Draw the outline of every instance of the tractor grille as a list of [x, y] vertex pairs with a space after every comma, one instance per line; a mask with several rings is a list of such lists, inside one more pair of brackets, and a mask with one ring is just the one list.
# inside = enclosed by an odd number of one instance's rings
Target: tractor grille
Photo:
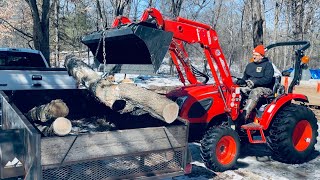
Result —
[[63, 166], [51, 169], [43, 170], [43, 180], [96, 180], [115, 179], [119, 179], [139, 177], [144, 177], [161, 176], [165, 174], [170, 173], [182, 172], [184, 167], [183, 163], [183, 159], [185, 152], [184, 150], [179, 151], [167, 150], [169, 151], [156, 152], [140, 155], [134, 155], [123, 157], [111, 157], [101, 160], [92, 161]]

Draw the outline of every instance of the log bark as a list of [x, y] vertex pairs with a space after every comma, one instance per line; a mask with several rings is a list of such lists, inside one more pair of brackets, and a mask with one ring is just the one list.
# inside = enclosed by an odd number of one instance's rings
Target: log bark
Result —
[[47, 122], [47, 121], [55, 119], [59, 117], [65, 117], [67, 116], [69, 112], [69, 108], [67, 106], [61, 99], [56, 99], [58, 100], [52, 100], [50, 103], [41, 105], [33, 108], [32, 109], [28, 111], [27, 115], [26, 115], [30, 120], [35, 121]]
[[64, 136], [70, 133], [72, 128], [72, 125], [70, 120], [66, 118], [62, 117], [60, 117], [53, 121], [53, 123], [49, 126], [48, 126], [40, 124], [35, 124], [37, 128], [41, 131], [43, 135], [47, 137], [56, 135], [60, 136]]
[[164, 96], [158, 94], [147, 90], [130, 83], [115, 84], [111, 82], [106, 78], [102, 78], [90, 67], [82, 61], [77, 59], [73, 56], [68, 55], [65, 60], [65, 65], [70, 75], [74, 77], [78, 82], [82, 84], [92, 93], [103, 103], [107, 106], [116, 111], [123, 112], [128, 112], [132, 111], [137, 108], [140, 108], [148, 112], [152, 115], [168, 123], [172, 123], [177, 117], [179, 108], [177, 104]]

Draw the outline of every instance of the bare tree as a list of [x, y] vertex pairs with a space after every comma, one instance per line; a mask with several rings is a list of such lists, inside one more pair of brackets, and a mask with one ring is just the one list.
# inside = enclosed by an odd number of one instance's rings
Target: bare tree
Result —
[[123, 15], [125, 7], [130, 3], [131, 3], [131, 0], [110, 0], [111, 3], [113, 7], [113, 14], [115, 17], [121, 15]]
[[40, 10], [38, 7], [37, 1], [35, 0], [25, 0], [28, 4], [31, 10], [33, 22], [33, 38], [34, 48], [41, 51], [49, 64], [50, 64], [50, 56], [49, 37], [49, 20], [50, 4], [50, 0], [42, 0], [42, 4]]
[[100, 21], [102, 21], [105, 26], [107, 26], [107, 18], [105, 17], [104, 16], [102, 12], [102, 8], [101, 5], [100, 0], [96, 0], [96, 5], [98, 17], [99, 17]]
[[256, 46], [260, 44], [263, 44], [263, 24], [264, 20], [262, 17], [261, 4], [261, 0], [251, 0], [252, 14], [252, 25], [253, 23], [252, 29], [253, 45]]
[[60, 47], [59, 38], [59, 18], [60, 8], [60, 4], [59, 0], [54, 0], [54, 2], [53, 2], [55, 6], [54, 11], [54, 15], [55, 23], [54, 21], [55, 33], [55, 66], [58, 67], [60, 66], [59, 59], [59, 45]]
[[[179, 16], [181, 9], [183, 1], [184, 0], [171, 0], [171, 7], [170, 11], [173, 18], [175, 18]], [[173, 63], [172, 59], [169, 63], [170, 67], [170, 73], [171, 75], [174, 74], [173, 69]]]
[[148, 5], [148, 7], [152, 7], [153, 5], [153, 1], [151, 0], [149, 0]]
[[213, 28], [216, 29], [218, 23], [218, 19], [219, 19], [222, 7], [222, 0], [219, 0], [217, 9], [217, 13], [214, 14], [215, 19], [214, 17], [213, 21], [212, 25], [213, 23]]
[[209, 0], [194, 0], [196, 1], [191, 1], [190, 4], [190, 6], [195, 7], [196, 7], [196, 11], [195, 12], [191, 14], [192, 19], [197, 20], [200, 13], [206, 6], [208, 6], [211, 1]]
[[179, 16], [181, 10], [182, 4], [184, 0], [171, 0], [171, 13], [174, 18]]
[[[133, 15], [133, 20], [135, 21], [139, 18], [137, 17], [138, 15], [138, 9], [141, 3], [141, 0], [134, 0], [132, 1]], [[153, 3], [151, 2], [153, 1], [149, 2], [149, 3]], [[151, 7], [150, 5], [149, 7]]]
[[302, 40], [303, 38], [303, 29], [302, 24], [303, 26], [303, 20], [305, 8], [305, 0], [294, 0], [296, 1], [291, 1], [291, 9], [293, 26], [293, 38], [296, 40]]
[[[278, 28], [279, 30], [279, 25], [280, 11], [282, 7], [283, 1], [284, 0], [274, 0], [276, 1], [275, 4], [275, 8], [274, 21], [273, 42], [277, 42], [279, 37]], [[277, 67], [279, 67], [278, 65], [280, 64], [279, 60], [278, 55], [279, 54], [277, 49], [273, 50], [271, 56], [277, 66]]]

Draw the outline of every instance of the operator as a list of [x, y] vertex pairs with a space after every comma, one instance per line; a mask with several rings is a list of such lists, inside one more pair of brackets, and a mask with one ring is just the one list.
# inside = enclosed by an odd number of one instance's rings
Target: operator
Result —
[[253, 62], [250, 63], [246, 66], [243, 78], [241, 79], [244, 79], [236, 82], [240, 85], [244, 83], [246, 84], [246, 88], [243, 88], [250, 91], [248, 99], [242, 113], [246, 121], [248, 119], [250, 114], [257, 104], [259, 100], [260, 97], [264, 96], [268, 96], [272, 94], [273, 93], [272, 89], [274, 84], [273, 79], [274, 73], [274, 69], [272, 64], [266, 56], [265, 58], [265, 48], [263, 45], [259, 45], [254, 48], [253, 53]]

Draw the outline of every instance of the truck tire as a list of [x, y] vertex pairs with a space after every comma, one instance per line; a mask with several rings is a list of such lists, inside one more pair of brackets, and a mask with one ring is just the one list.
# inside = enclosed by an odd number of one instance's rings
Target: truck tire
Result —
[[208, 130], [201, 141], [201, 155], [203, 160], [208, 168], [214, 171], [219, 172], [225, 171], [230, 169], [234, 167], [237, 161], [239, 155], [240, 149], [240, 141], [238, 136], [236, 132], [232, 128], [224, 126], [216, 126], [218, 127], [213, 127]]
[[281, 162], [293, 164], [302, 163], [309, 160], [310, 155], [314, 150], [317, 142], [318, 130], [317, 120], [313, 112], [308, 108], [304, 106], [292, 104], [285, 107], [279, 111], [272, 123], [270, 127], [269, 133], [268, 142], [274, 154], [274, 159], [275, 159]]

